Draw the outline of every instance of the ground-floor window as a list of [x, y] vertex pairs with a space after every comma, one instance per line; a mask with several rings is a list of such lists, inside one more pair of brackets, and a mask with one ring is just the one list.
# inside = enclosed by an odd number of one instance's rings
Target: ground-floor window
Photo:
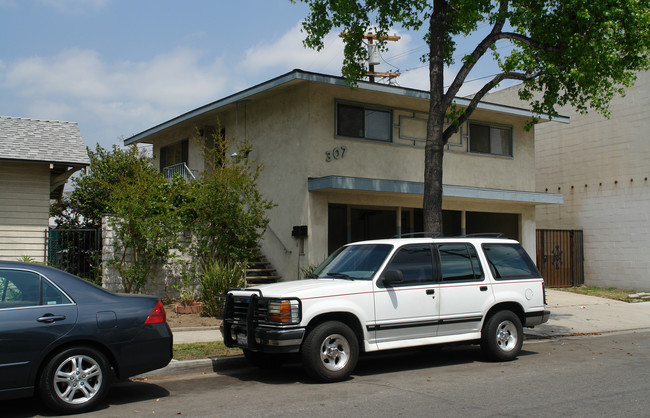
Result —
[[506, 237], [511, 239], [520, 240], [519, 214], [480, 212], [466, 212], [466, 234], [489, 233], [501, 233]]
[[[401, 208], [400, 222], [398, 222], [398, 209], [381, 207], [362, 207], [340, 204], [329, 204], [328, 209], [328, 251], [331, 253], [346, 243], [372, 239], [390, 238], [399, 235], [404, 235], [424, 231], [423, 222], [423, 210], [419, 208]], [[443, 210], [443, 236], [458, 236], [463, 234], [484, 233], [501, 233], [510, 238], [519, 239], [519, 214], [513, 214], [470, 212], [465, 212], [465, 229], [463, 229], [463, 212], [456, 210]]]

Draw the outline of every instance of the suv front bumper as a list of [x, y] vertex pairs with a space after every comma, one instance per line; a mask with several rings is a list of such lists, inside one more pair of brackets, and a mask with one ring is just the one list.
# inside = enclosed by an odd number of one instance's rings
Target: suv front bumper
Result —
[[249, 334], [246, 325], [230, 324], [223, 322], [220, 328], [224, 340], [224, 344], [229, 347], [240, 347], [240, 348], [271, 353], [298, 353], [305, 334], [305, 328], [275, 329], [277, 328], [257, 327], [253, 328], [254, 339], [249, 338]]

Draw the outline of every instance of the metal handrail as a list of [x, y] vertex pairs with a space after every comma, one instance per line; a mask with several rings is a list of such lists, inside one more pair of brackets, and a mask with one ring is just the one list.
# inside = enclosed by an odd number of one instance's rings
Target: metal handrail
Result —
[[191, 169], [190, 170], [185, 162], [181, 162], [183, 163], [176, 164], [163, 168], [163, 174], [166, 180], [171, 180], [176, 173], [181, 176], [188, 181], [192, 180], [196, 180], [196, 178]]
[[270, 226], [271, 225], [267, 225], [267, 228], [280, 243], [283, 247], [286, 254], [290, 254], [292, 251], [288, 249], [279, 237], [275, 232]]

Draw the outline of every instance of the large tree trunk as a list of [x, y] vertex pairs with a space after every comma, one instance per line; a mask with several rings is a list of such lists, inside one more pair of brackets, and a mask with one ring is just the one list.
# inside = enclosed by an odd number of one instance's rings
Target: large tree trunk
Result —
[[434, 8], [430, 20], [431, 35], [430, 42], [430, 60], [429, 64], [430, 92], [430, 100], [425, 153], [423, 212], [424, 228], [425, 232], [442, 233], [442, 182], [443, 176], [442, 169], [444, 149], [445, 144], [443, 139], [444, 121], [446, 110], [444, 102], [443, 80], [444, 64], [443, 60], [444, 54], [444, 39], [446, 27], [446, 14], [447, 2], [443, 0], [434, 0]]

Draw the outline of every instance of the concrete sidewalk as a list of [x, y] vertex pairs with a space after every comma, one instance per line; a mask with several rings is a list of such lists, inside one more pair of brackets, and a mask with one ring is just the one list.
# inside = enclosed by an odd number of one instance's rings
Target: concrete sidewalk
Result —
[[650, 329], [650, 302], [629, 303], [620, 301], [556, 290], [547, 289], [547, 308], [552, 312], [548, 322], [531, 329], [524, 329], [525, 335], [532, 337], [552, 337], [621, 331], [641, 329]]
[[[650, 330], [650, 302], [629, 303], [608, 299], [583, 295], [551, 289], [547, 289], [547, 307], [551, 312], [551, 317], [547, 323], [532, 328], [524, 328], [524, 333], [527, 339], [544, 338], [554, 338], [574, 335], [593, 334], [646, 329]], [[211, 372], [227, 367], [228, 362], [241, 363], [241, 355], [236, 359], [207, 359], [187, 361], [172, 361], [167, 367], [140, 376], [140, 377], [177, 374], [206, 371]], [[195, 342], [222, 341], [218, 327], [206, 327], [204, 328], [187, 328], [173, 329], [174, 344]]]

